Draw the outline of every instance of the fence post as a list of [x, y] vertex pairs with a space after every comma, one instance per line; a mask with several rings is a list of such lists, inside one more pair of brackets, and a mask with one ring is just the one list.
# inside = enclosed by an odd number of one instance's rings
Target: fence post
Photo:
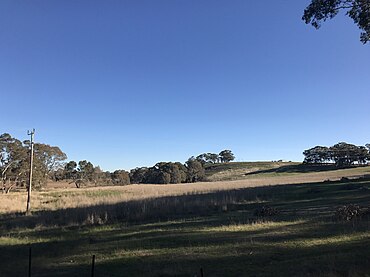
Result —
[[200, 276], [203, 277], [204, 277], [204, 274], [202, 266], [200, 269]]
[[92, 258], [92, 264], [91, 273], [91, 277], [94, 277], [94, 273], [95, 261], [95, 255], [93, 255]]
[[29, 257], [28, 272], [28, 277], [31, 277], [31, 269], [32, 255], [32, 249], [33, 248], [29, 247]]

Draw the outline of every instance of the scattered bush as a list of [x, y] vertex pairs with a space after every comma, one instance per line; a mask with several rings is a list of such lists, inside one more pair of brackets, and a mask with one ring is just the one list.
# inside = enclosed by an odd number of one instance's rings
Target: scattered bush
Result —
[[256, 215], [254, 216], [263, 216], [261, 217], [269, 216], [273, 216], [278, 214], [280, 212], [277, 209], [269, 206], [264, 206], [261, 208], [256, 210], [254, 214]]
[[358, 205], [354, 204], [348, 204], [350, 205], [345, 205], [338, 208], [337, 209], [335, 214], [335, 218], [338, 220], [350, 221], [356, 219], [362, 218], [370, 215], [370, 209], [365, 207], [362, 207]]

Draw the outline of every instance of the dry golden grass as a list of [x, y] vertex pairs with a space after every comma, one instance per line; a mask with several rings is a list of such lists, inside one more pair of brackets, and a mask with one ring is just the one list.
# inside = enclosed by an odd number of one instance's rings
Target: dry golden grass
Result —
[[[297, 184], [317, 182], [321, 182], [329, 179], [333, 181], [338, 180], [343, 177], [359, 177], [370, 173], [370, 167], [365, 167], [361, 168], [356, 168], [339, 170], [322, 172], [285, 174], [272, 176], [255, 175], [243, 180], [212, 182], [204, 182], [185, 184], [153, 185], [146, 184], [122, 186], [88, 187], [78, 189], [67, 183], [52, 183], [45, 189], [41, 191], [34, 191], [32, 194], [32, 208], [34, 211], [47, 210], [56, 210], [66, 208], [82, 207], [103, 204], [112, 204], [134, 200], [138, 200], [168, 196], [173, 196], [204, 193], [227, 190], [274, 185], [289, 184]], [[7, 194], [0, 194], [0, 214], [19, 212], [24, 212], [26, 207], [26, 191], [18, 191]]]

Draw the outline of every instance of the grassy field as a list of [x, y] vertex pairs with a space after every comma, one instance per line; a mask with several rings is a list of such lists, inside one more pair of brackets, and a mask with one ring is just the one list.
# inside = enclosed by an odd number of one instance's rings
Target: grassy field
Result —
[[[370, 221], [368, 216], [358, 217], [351, 221], [340, 220], [336, 215], [337, 208], [345, 205], [356, 204], [362, 207], [370, 207], [370, 180], [357, 177], [369, 174], [369, 167], [340, 170], [305, 170], [297, 167], [285, 168], [283, 164], [280, 168], [259, 169], [259, 173], [251, 174], [247, 172], [246, 178], [237, 181], [174, 185], [135, 185], [124, 187], [87, 188], [82, 189], [56, 188], [34, 193], [34, 213], [28, 217], [17, 213], [23, 209], [16, 206], [23, 202], [23, 191], [0, 196], [0, 276], [27, 276], [29, 245], [33, 252], [32, 276], [90, 276], [91, 255], [96, 255], [96, 276], [195, 276], [203, 268], [205, 276], [370, 276]], [[6, 206], [4, 199], [13, 199], [13, 208]], [[274, 212], [270, 214], [261, 213], [263, 207], [268, 207]], [[339, 181], [343, 176], [351, 179]]]

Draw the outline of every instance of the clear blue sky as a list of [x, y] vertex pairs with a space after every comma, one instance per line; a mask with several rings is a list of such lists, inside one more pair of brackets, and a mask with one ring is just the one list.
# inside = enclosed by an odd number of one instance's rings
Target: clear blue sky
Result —
[[86, 159], [105, 170], [128, 169], [138, 166], [150, 166], [159, 161], [185, 161], [189, 156], [231, 148], [238, 160], [248, 161], [285, 159], [301, 161], [303, 150], [316, 145], [331, 145], [341, 141], [362, 145], [370, 142], [370, 44], [363, 46], [359, 40], [360, 32], [350, 19], [342, 15], [325, 23], [319, 31], [301, 21], [302, 14], [309, 1], [184, 0], [50, 1], [32, 1], [2, 0], [0, 4], [0, 83], [1, 117], [0, 133], [8, 132], [22, 140], [27, 138], [27, 129], [36, 128], [36, 141], [59, 146], [72, 161]]

